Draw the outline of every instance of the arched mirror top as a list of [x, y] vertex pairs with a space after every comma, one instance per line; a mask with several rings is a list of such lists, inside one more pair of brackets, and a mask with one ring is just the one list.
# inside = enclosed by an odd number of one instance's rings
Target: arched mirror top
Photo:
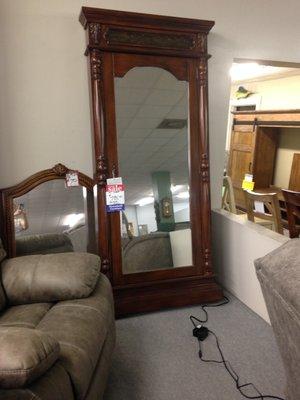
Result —
[[[96, 252], [94, 198], [94, 180], [81, 172], [72, 170], [60, 163], [51, 168], [41, 171], [31, 176], [20, 183], [14, 186], [0, 190], [1, 200], [1, 220], [0, 225], [2, 238], [9, 257], [33, 254], [43, 254], [59, 252], [80, 251]], [[76, 172], [72, 177], [71, 172]], [[68, 184], [63, 181], [68, 180]], [[69, 181], [73, 178], [73, 182]]]
[[138, 55], [131, 54], [130, 57], [126, 57], [122, 54], [114, 54], [114, 73], [115, 77], [122, 78], [133, 70], [139, 67], [150, 68], [160, 68], [172, 74], [177, 80], [182, 81], [188, 81], [188, 63], [183, 63], [181, 59], [173, 57], [173, 58], [161, 56], [160, 57], [145, 55], [142, 58]]
[[[52, 168], [44, 170], [32, 175], [18, 184], [7, 188], [1, 189], [2, 194], [5, 199], [18, 197], [23, 195], [27, 193], [40, 185], [45, 182], [57, 179], [65, 179], [68, 172], [73, 170], [60, 163], [58, 163]], [[79, 185], [86, 187], [89, 190], [93, 190], [95, 183], [93, 179], [86, 175], [78, 171], [78, 175]]]

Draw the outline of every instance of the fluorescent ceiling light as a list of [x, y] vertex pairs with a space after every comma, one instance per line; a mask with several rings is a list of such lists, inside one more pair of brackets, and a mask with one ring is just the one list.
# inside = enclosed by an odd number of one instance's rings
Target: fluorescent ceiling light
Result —
[[190, 195], [188, 191], [183, 191], [185, 192], [178, 193], [176, 196], [178, 198], [183, 199], [187, 199], [191, 196]]
[[79, 221], [84, 219], [84, 214], [82, 213], [75, 214], [74, 212], [74, 214], [70, 214], [65, 217], [64, 224], [65, 226], [69, 226], [71, 228], [75, 226]]
[[143, 206], [154, 203], [154, 198], [149, 196], [150, 197], [145, 197], [141, 199], [135, 203], [136, 205]]
[[172, 193], [176, 193], [177, 192], [184, 187], [182, 186], [184, 185], [171, 185], [171, 189], [170, 187]]

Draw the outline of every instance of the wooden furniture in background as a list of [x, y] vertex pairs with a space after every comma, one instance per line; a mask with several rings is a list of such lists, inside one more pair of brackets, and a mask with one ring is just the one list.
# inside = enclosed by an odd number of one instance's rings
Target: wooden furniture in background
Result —
[[[86, 54], [89, 58], [92, 118], [93, 117], [95, 179], [98, 186], [98, 231], [99, 249], [102, 262], [102, 271], [107, 274], [113, 285], [117, 315], [156, 310], [165, 307], [180, 306], [216, 300], [222, 298], [222, 292], [215, 281], [211, 262], [210, 193], [207, 120], [208, 109], [207, 102], [207, 61], [209, 57], [207, 50], [207, 36], [215, 22], [108, 10], [83, 7], [80, 17], [80, 21], [87, 33], [87, 45]], [[120, 231], [120, 219], [118, 213], [107, 214], [105, 203], [105, 193], [106, 179], [119, 173], [118, 164], [116, 117], [114, 91], [116, 78], [124, 77], [127, 72], [137, 67], [153, 67], [165, 69], [172, 74], [180, 81], [185, 81], [189, 83], [190, 201], [190, 214], [192, 235], [193, 265], [184, 267], [128, 274], [122, 270], [122, 253]]]
[[[1, 237], [3, 241], [5, 249], [9, 258], [16, 257], [16, 245], [14, 219], [14, 199], [24, 195], [45, 182], [58, 179], [65, 179], [67, 173], [71, 170], [64, 165], [59, 163], [52, 168], [38, 172], [20, 183], [14, 186], [0, 190], [0, 219]], [[80, 185], [86, 188], [87, 194], [87, 214], [88, 236], [88, 251], [92, 253], [97, 253], [97, 245], [95, 235], [94, 195], [93, 190], [95, 183], [93, 179], [78, 171], [78, 179]]]
[[300, 191], [300, 154], [298, 153], [294, 153], [293, 159], [290, 176], [289, 185], [289, 190], [294, 191]]
[[222, 204], [222, 208], [232, 213], [237, 214], [236, 206], [235, 201], [233, 188], [231, 178], [228, 176], [224, 176], [223, 179], [223, 187]]
[[[265, 194], [248, 191], [244, 191], [245, 200], [248, 220], [253, 222], [257, 222], [256, 219], [267, 221], [268, 223], [272, 223], [274, 229], [273, 230], [283, 235], [283, 229], [280, 212], [279, 201], [276, 193], [271, 193]], [[263, 203], [263, 204], [269, 213], [260, 212], [255, 210], [255, 202]]]
[[285, 199], [287, 213], [288, 221], [289, 234], [290, 238], [294, 238], [299, 237], [300, 233], [300, 192], [297, 192], [289, 190], [282, 189], [282, 192]]
[[281, 127], [300, 127], [300, 110], [274, 110], [272, 111], [238, 111], [232, 113], [234, 115], [227, 175], [231, 176], [235, 196], [236, 206], [240, 209], [245, 210], [245, 200], [241, 186], [246, 173], [252, 174], [255, 185], [255, 190], [262, 188], [269, 188], [273, 181], [274, 166], [275, 166], [278, 137]]

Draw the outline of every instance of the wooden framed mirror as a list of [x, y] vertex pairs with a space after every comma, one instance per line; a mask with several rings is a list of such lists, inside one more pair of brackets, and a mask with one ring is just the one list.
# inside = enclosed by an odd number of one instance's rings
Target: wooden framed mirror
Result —
[[66, 174], [71, 170], [62, 164], [57, 164], [52, 168], [38, 172], [17, 185], [0, 190], [1, 200], [1, 234], [8, 257], [12, 257], [33, 254], [41, 254], [74, 251], [87, 251], [97, 254], [97, 249], [94, 198], [95, 181], [79, 171], [75, 173], [78, 178], [78, 185], [73, 187], [66, 187]]
[[[211, 263], [210, 196], [207, 114], [207, 36], [214, 23], [210, 21], [195, 20], [124, 12], [83, 7], [80, 20], [87, 32], [91, 97], [94, 137], [95, 177], [98, 187], [99, 249], [102, 260], [102, 268], [110, 278], [114, 289], [117, 315], [216, 300], [222, 297], [222, 293], [215, 281]], [[105, 205], [106, 179], [120, 175], [125, 185], [125, 212], [107, 213]]]

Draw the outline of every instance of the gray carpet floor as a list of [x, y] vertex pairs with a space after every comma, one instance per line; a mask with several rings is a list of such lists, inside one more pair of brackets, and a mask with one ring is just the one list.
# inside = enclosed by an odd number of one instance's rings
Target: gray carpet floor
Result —
[[[197, 356], [198, 346], [197, 340], [192, 337], [192, 326], [189, 320], [189, 315], [201, 316], [201, 309], [197, 306], [164, 311], [121, 319], [117, 321], [117, 343], [107, 389], [104, 400], [239, 400], [243, 398], [235, 388], [235, 385], [223, 366], [204, 363]], [[209, 319], [207, 326], [218, 335], [226, 360], [227, 358], [241, 378], [241, 383], [253, 382], [262, 393], [272, 395], [276, 395], [284, 398], [285, 377], [282, 364], [271, 327], [263, 320], [234, 297], [230, 296], [230, 304], [221, 307], [208, 309]], [[218, 357], [214, 340], [212, 336], [204, 341], [202, 346], [204, 357], [209, 358]], [[256, 394], [248, 389], [247, 394], [252, 395]]]

